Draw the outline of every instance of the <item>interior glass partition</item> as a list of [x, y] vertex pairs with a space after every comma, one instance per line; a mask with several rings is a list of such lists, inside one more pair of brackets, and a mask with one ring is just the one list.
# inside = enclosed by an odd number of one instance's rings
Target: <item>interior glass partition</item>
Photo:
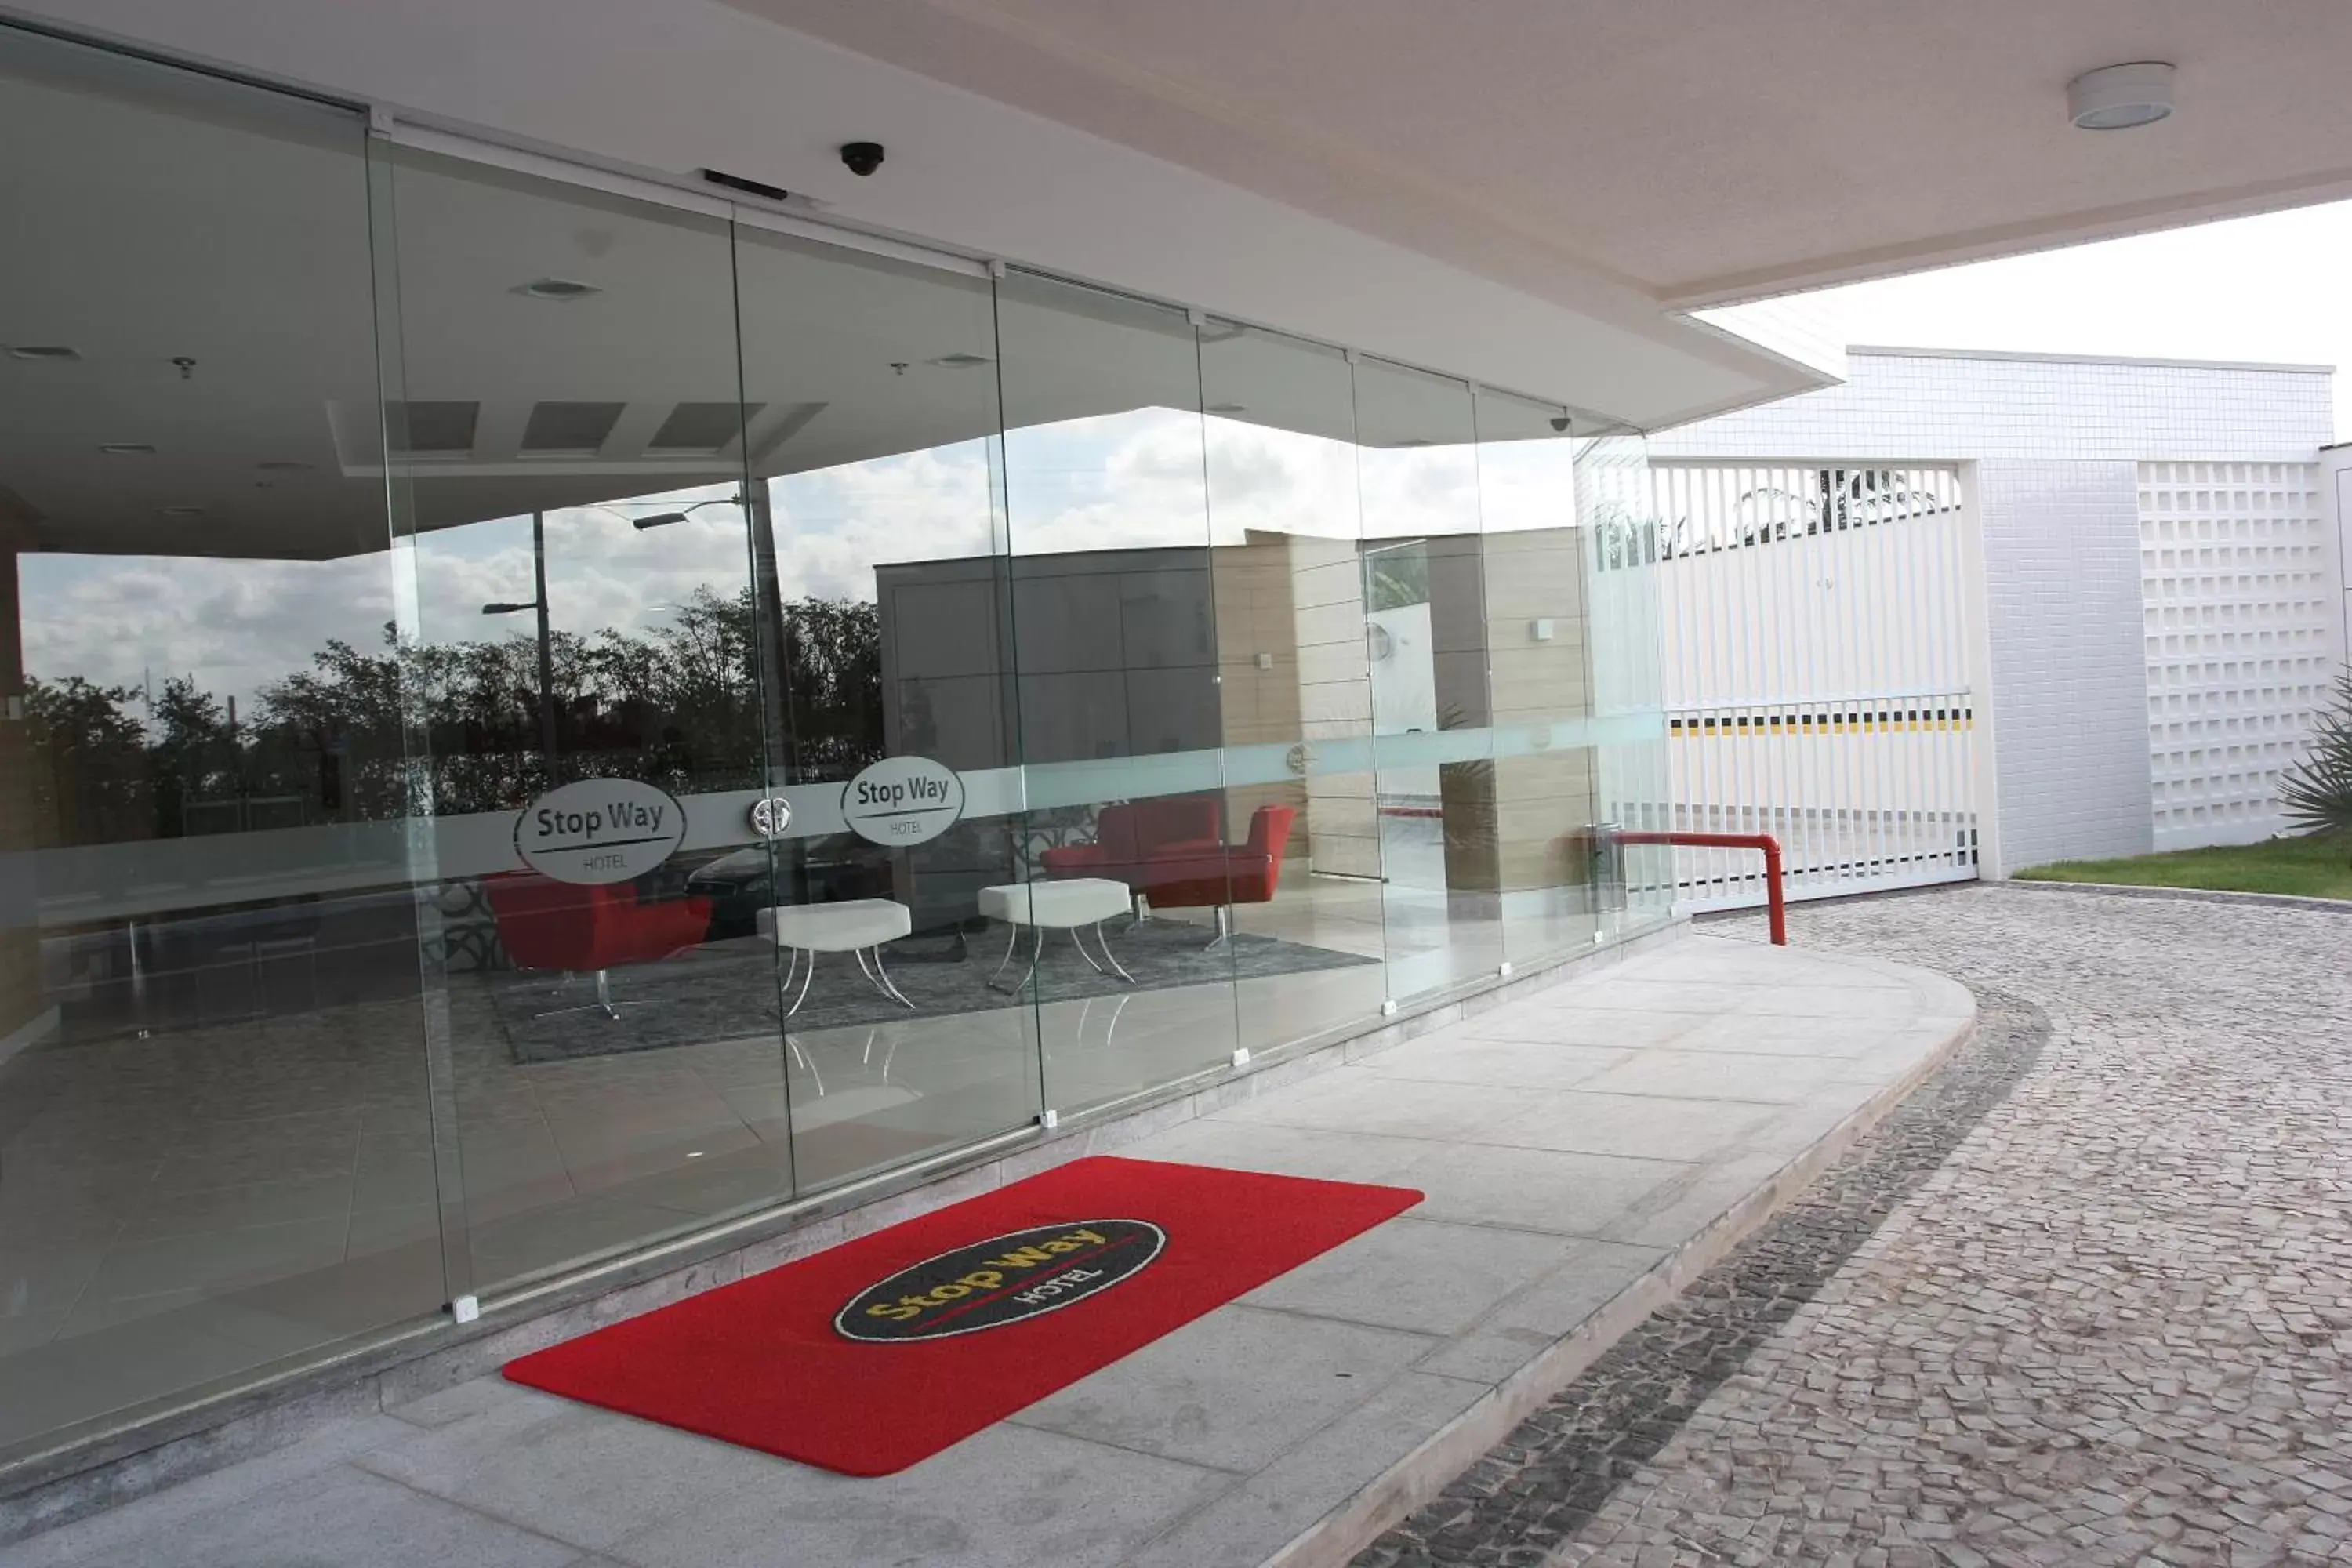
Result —
[[1185, 312], [1016, 271], [999, 280], [997, 293], [1016, 710], [1026, 798], [1023, 868], [1042, 923], [1015, 933], [1037, 964], [1029, 984], [1039, 1008], [1046, 1103], [1059, 1112], [1108, 1103], [1228, 1062], [1235, 1045], [1233, 941], [1220, 939], [1230, 899], [1216, 618], [1204, 473], [1199, 351]]
[[1388, 975], [1391, 996], [1402, 999], [1495, 975], [1504, 962], [1501, 910], [1475, 422], [1471, 389], [1462, 381], [1367, 359], [1354, 368], [1368, 649], [1370, 674]]
[[1257, 329], [1211, 321], [1200, 335], [1226, 814], [1240, 846], [1230, 878], [1240, 1044], [1255, 1052], [1376, 1016], [1387, 994], [1377, 798], [1352, 368], [1342, 352]]
[[[780, 672], [772, 772], [792, 817], [767, 846], [736, 849], [695, 875], [725, 891], [733, 927], [797, 928], [822, 948], [787, 994], [794, 1070], [789, 1080], [797, 1178], [803, 1191], [1028, 1124], [1039, 1110], [1037, 1017], [1016, 971], [997, 973], [1011, 931], [982, 910], [1026, 875], [1010, 566], [1001, 498], [994, 299], [986, 274], [893, 259], [743, 227], [736, 246], [746, 394], [751, 414], [755, 570]], [[856, 780], [953, 778], [961, 813], [892, 816], [878, 829], [844, 795]], [[870, 919], [907, 929], [870, 952], [879, 986], [839, 946]]]
[[0, 1448], [57, 1440], [79, 1424], [206, 1386], [435, 1310], [446, 1299], [435, 1208], [419, 984], [404, 835], [403, 742], [384, 626], [394, 617], [374, 379], [365, 128], [354, 115], [0, 27], [0, 173], [10, 238], [0, 246]]
[[731, 226], [724, 219], [643, 204], [402, 148], [379, 154], [386, 274], [385, 411], [407, 614], [397, 649], [419, 751], [421, 895], [438, 919], [425, 957], [452, 1110], [443, 1171], [466, 1231], [451, 1240], [476, 1291], [489, 1290], [794, 1192], [787, 1078], [813, 1088], [822, 1068], [782, 1038], [777, 945], [746, 919], [731, 887], [703, 874], [748, 845], [768, 856], [749, 813], [773, 784], [744, 458], [793, 419], [788, 405], [746, 405], [739, 378]]

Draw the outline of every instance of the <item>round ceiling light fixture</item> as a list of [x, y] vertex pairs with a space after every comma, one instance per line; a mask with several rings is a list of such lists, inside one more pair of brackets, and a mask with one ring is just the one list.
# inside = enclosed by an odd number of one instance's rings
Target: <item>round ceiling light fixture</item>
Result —
[[2085, 72], [2068, 84], [2069, 114], [2076, 128], [2093, 131], [2113, 131], [2140, 127], [2168, 118], [2174, 110], [2173, 86], [2176, 68], [2168, 62], [2140, 61], [2115, 65]]

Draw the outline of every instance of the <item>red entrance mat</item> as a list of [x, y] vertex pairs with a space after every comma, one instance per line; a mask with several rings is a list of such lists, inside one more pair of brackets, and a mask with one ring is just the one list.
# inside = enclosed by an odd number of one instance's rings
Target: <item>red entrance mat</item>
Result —
[[505, 1376], [524, 1384], [850, 1475], [876, 1476], [904, 1469], [1421, 1202], [1421, 1192], [1111, 1157], [1093, 1156], [508, 1363]]

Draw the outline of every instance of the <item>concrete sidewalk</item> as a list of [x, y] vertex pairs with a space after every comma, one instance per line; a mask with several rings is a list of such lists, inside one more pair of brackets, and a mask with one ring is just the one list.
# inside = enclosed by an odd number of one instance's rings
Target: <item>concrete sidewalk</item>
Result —
[[851, 1563], [1199, 1565], [1339, 1562], [1438, 1487], [1811, 1176], [1967, 1035], [1974, 1006], [1962, 986], [1916, 968], [1695, 935], [1119, 1149], [1121, 1154], [1423, 1188], [1425, 1204], [907, 1472], [880, 1479], [849, 1479], [481, 1377], [1, 1551], [8, 1564], [635, 1564], [646, 1568]]

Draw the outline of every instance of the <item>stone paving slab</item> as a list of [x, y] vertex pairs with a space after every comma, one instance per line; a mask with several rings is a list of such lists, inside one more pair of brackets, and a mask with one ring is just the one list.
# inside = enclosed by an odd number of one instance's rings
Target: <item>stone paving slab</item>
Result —
[[[0, 1563], [332, 1563], [394, 1560], [409, 1519], [438, 1562], [672, 1564], [1202, 1564], [1336, 1562], [1454, 1471], [1795, 1189], [1967, 1034], [1973, 1009], [1965, 991], [1927, 971], [1693, 935], [1400, 1045], [1123, 1146], [1122, 1154], [1422, 1186], [1430, 1201], [908, 1471], [875, 1480], [843, 1478], [479, 1377], [394, 1409], [356, 1443], [321, 1443], [316, 1466], [272, 1454], [268, 1485], [238, 1487], [238, 1467], [0, 1551]], [[1771, 1050], [1727, 1054], [1749, 1027]], [[345, 1540], [385, 1521], [387, 1541]]]
[[1355, 1559], [1356, 1568], [1536, 1568], [1591, 1522], [1620, 1485], [1639, 1475], [1714, 1393], [1817, 1293], [1905, 1197], [1915, 1192], [2032, 1065], [2048, 1032], [2037, 1008], [1998, 995], [1986, 997], [1971, 1040], [1796, 1200], [1617, 1344], [1424, 1507]]
[[2346, 907], [1992, 886], [1801, 908], [1791, 917], [1799, 942], [1936, 965], [1976, 983], [1986, 999], [1979, 1038], [1798, 1204], [1358, 1560], [1368, 1567], [1565, 1564], [1642, 1568], [1780, 1563], [1964, 1568], [2063, 1563], [2315, 1564], [2352, 1563], [2352, 934]]

